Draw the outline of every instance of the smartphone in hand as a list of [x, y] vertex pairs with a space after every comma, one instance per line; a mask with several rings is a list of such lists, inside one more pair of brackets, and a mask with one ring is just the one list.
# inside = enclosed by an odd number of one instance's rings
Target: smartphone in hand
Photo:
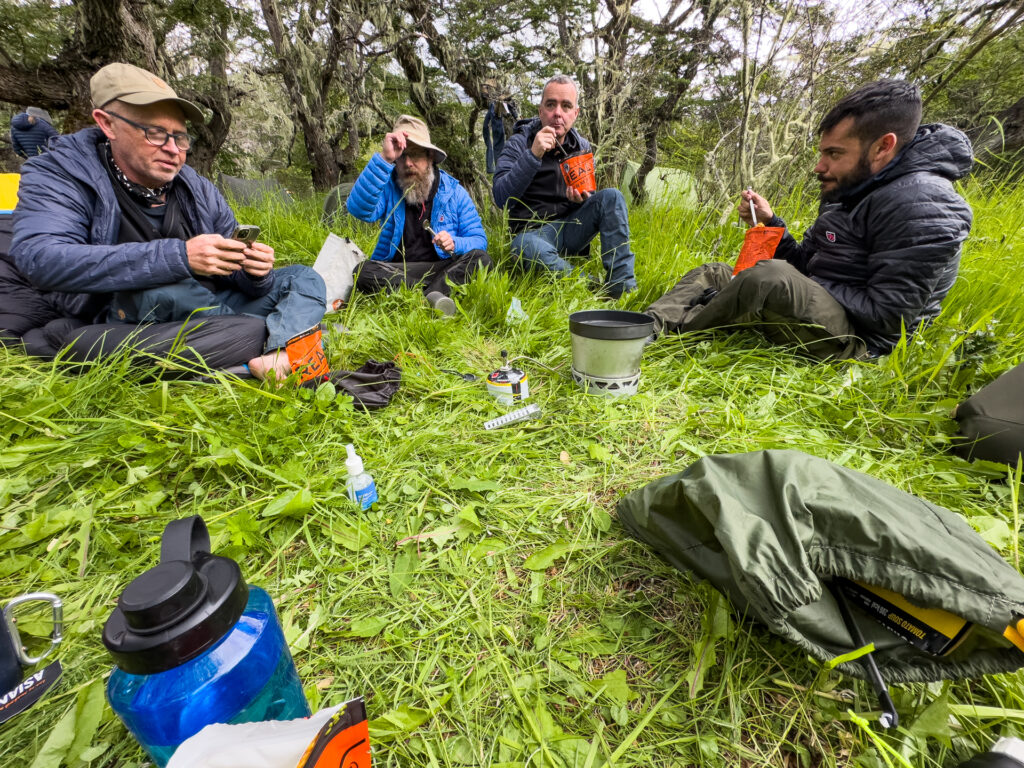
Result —
[[247, 247], [251, 247], [259, 236], [261, 230], [259, 226], [253, 225], [238, 225], [234, 231], [230, 239], [240, 241], [245, 243]]

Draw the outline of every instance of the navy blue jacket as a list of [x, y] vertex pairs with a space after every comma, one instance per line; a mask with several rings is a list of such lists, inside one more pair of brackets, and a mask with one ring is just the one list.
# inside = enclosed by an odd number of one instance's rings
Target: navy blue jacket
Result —
[[25, 111], [12, 117], [10, 135], [13, 148], [18, 155], [28, 158], [33, 157], [46, 151], [49, 140], [58, 134], [51, 124], [37, 117], [34, 124], [30, 124], [30, 117]]
[[[380, 261], [392, 261], [402, 241], [405, 223], [405, 207], [404, 196], [393, 177], [394, 165], [386, 161], [379, 153], [375, 153], [356, 181], [345, 203], [348, 213], [365, 222], [382, 222], [382, 230], [370, 259]], [[435, 169], [439, 176], [438, 187], [432, 203], [431, 226], [435, 232], [447, 231], [454, 240], [454, 254], [443, 251], [435, 245], [435, 250], [440, 258], [444, 259], [454, 255], [461, 255], [475, 249], [486, 250], [487, 240], [480, 217], [472, 200], [456, 179], [440, 169]]]
[[[118, 244], [121, 213], [109, 175], [99, 156], [98, 145], [105, 139], [99, 128], [93, 127], [54, 140], [49, 151], [26, 162], [22, 168], [18, 204], [14, 213], [14, 233], [11, 252], [18, 269], [40, 290], [100, 293], [141, 290], [185, 280], [194, 276], [188, 266], [185, 241], [171, 238]], [[185, 165], [175, 180], [175, 191], [182, 213], [194, 233], [231, 235], [237, 223], [228, 203], [212, 183]], [[266, 294], [274, 284], [273, 270], [265, 278], [252, 278], [241, 269], [216, 282], [254, 297]]]
[[513, 232], [539, 225], [542, 221], [566, 219], [582, 205], [567, 199], [564, 180], [561, 174], [560, 163], [565, 157], [593, 151], [590, 143], [573, 128], [564, 137], [561, 147], [548, 152], [540, 159], [535, 157], [530, 148], [536, 135], [542, 127], [539, 117], [518, 121], [498, 160], [493, 180], [492, 193], [496, 206], [508, 209], [509, 223]]
[[[843, 307], [858, 333], [873, 354], [887, 354], [899, 340], [904, 325], [908, 337], [924, 322], [939, 315], [942, 302], [956, 279], [962, 247], [972, 225], [972, 210], [951, 183], [967, 174], [974, 164], [970, 141], [960, 130], [941, 124], [921, 125], [915, 138], [890, 165], [836, 202], [823, 205], [816, 220], [798, 243], [787, 232], [775, 253], [825, 288]], [[784, 226], [785, 222], [776, 217], [769, 225]]]

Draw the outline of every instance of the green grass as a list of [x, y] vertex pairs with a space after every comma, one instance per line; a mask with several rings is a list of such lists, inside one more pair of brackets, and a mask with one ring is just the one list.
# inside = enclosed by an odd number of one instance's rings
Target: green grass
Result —
[[[908, 685], [893, 690], [904, 725], [891, 735], [860, 724], [876, 705], [866, 684], [829, 672], [760, 627], [741, 622], [707, 586], [694, 583], [627, 538], [613, 517], [619, 496], [710, 453], [793, 447], [863, 471], [983, 523], [1003, 521], [1012, 533], [997, 542], [1011, 563], [1018, 559], [1018, 486], [998, 465], [971, 465], [948, 454], [951, 404], [1024, 357], [1024, 189], [990, 186], [967, 189], [977, 217], [958, 282], [938, 322], [877, 363], [815, 365], [746, 333], [666, 338], [646, 349], [640, 395], [619, 402], [587, 397], [569, 381], [528, 362], [532, 396], [545, 417], [521, 429], [484, 432], [481, 423], [502, 413], [483, 390], [438, 369], [485, 373], [497, 366], [501, 348], [566, 372], [569, 364], [568, 313], [606, 305], [580, 282], [509, 273], [507, 239], [496, 214], [485, 216], [498, 269], [457, 290], [458, 318], [434, 318], [417, 291], [355, 299], [339, 318], [352, 332], [330, 335], [328, 352], [335, 367], [356, 367], [368, 358], [399, 362], [404, 386], [388, 409], [365, 416], [331, 392], [275, 392], [224, 378], [212, 384], [145, 381], [140, 371], [117, 358], [75, 374], [0, 350], [0, 598], [36, 590], [55, 591], [66, 601], [65, 681], [37, 709], [0, 730], [0, 752], [8, 766], [142, 765], [142, 752], [97, 695], [112, 664], [100, 642], [101, 627], [123, 585], [158, 559], [160, 531], [169, 519], [200, 513], [210, 526], [216, 552], [238, 558], [247, 578], [273, 595], [313, 708], [367, 695], [377, 766], [819, 766], [950, 765], [1000, 736], [1024, 731], [1024, 678], [1008, 675], [952, 684]], [[639, 209], [632, 216], [641, 289], [619, 305], [640, 310], [697, 262], [734, 255], [743, 231], [719, 224], [720, 211]], [[282, 261], [312, 262], [326, 233], [312, 200], [288, 209], [243, 209], [240, 219], [260, 224]], [[344, 443], [355, 442], [381, 493], [379, 508], [361, 513], [344, 498]], [[504, 317], [512, 296], [519, 297], [530, 318], [510, 327]], [[790, 221], [810, 222], [814, 205], [805, 193], [802, 211], [778, 205]], [[374, 229], [340, 226], [369, 252]], [[22, 630], [42, 632], [42, 624], [28, 619]]]

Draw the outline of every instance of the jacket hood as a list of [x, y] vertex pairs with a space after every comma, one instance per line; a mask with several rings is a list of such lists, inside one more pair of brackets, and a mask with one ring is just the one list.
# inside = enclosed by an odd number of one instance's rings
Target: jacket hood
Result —
[[971, 143], [967, 136], [958, 129], [942, 124], [929, 124], [920, 126], [915, 137], [892, 162], [876, 174], [845, 194], [839, 202], [850, 209], [872, 191], [901, 177], [915, 173], [931, 173], [953, 181], [965, 176], [973, 169], [974, 157]]
[[890, 179], [916, 172], [930, 172], [953, 181], [966, 176], [973, 169], [974, 157], [971, 142], [963, 132], [950, 126], [942, 124], [929, 124], [920, 126], [914, 139], [904, 150], [888, 172], [884, 168], [879, 175]]
[[435, 166], [439, 176], [438, 189], [437, 195], [443, 194], [448, 195], [454, 194], [455, 189], [460, 186], [460, 182], [448, 173]]
[[[533, 117], [519, 120], [514, 124], [513, 135], [522, 133], [526, 140], [528, 147], [532, 142], [534, 137], [541, 129], [541, 121], [539, 117]], [[562, 145], [564, 151], [569, 154], [581, 151], [584, 148], [581, 137], [574, 127], [567, 133]]]
[[536, 133], [540, 126], [540, 121], [539, 117], [535, 117], [531, 118], [525, 118], [517, 120], [514, 124], [513, 130], [513, 134], [519, 133], [523, 133], [528, 136], [532, 133]]
[[97, 147], [105, 138], [101, 130], [94, 126], [76, 132], [72, 134], [60, 135], [51, 140], [48, 152], [30, 160], [29, 163], [42, 163], [56, 165], [62, 172], [81, 180], [90, 186], [98, 174], [106, 175], [106, 171], [99, 159]]
[[33, 126], [29, 123], [29, 114], [22, 112], [11, 118], [10, 124], [13, 129], [18, 130], [27, 130]]

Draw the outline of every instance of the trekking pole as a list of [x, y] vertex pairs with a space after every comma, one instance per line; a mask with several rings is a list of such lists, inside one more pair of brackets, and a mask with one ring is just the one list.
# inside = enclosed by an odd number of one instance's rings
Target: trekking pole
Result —
[[[894, 703], [890, 695], [887, 685], [875, 660], [872, 652], [868, 652], [859, 658], [878, 699], [882, 711], [879, 717], [878, 721], [882, 728], [888, 729], [897, 727], [899, 719]], [[867, 645], [861, 630], [855, 621], [850, 610], [849, 604], [842, 592], [842, 588], [834, 584], [830, 584], [830, 590], [835, 598], [845, 625], [856, 645], [861, 648]]]
[[[757, 226], [758, 224], [754, 202], [752, 197], [749, 201], [750, 210], [752, 219], [752, 226]], [[753, 194], [752, 186], [748, 186], [747, 191]]]

